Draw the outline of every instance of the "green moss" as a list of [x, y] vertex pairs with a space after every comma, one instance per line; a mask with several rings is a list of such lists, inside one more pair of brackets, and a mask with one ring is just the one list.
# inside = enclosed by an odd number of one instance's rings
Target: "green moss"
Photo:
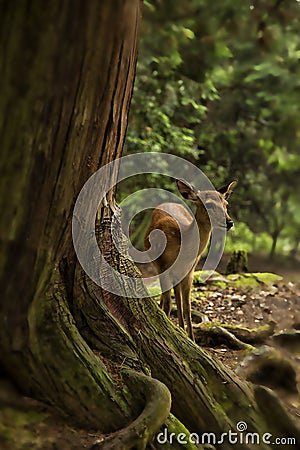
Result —
[[[174, 433], [174, 438], [172, 439], [172, 443], [166, 442], [163, 446], [164, 449], [169, 450], [167, 449], [194, 450], [200, 450], [204, 447], [193, 443], [194, 439], [190, 432], [176, 417], [170, 414], [168, 418], [165, 423], [167, 427], [168, 431], [168, 437], [172, 433]], [[180, 435], [182, 433], [181, 439], [183, 438], [186, 443], [179, 443], [176, 437]]]
[[268, 284], [272, 284], [277, 282], [283, 279], [282, 276], [273, 273], [263, 272], [259, 272], [251, 274], [254, 276], [262, 283]]
[[[222, 275], [217, 272], [213, 272], [209, 281], [210, 286], [219, 288], [221, 290], [225, 289], [228, 287], [233, 287], [243, 289], [249, 289], [251, 290], [259, 287], [263, 284], [267, 285], [271, 285], [283, 279], [281, 276], [273, 273], [263, 272], [236, 274], [230, 274], [226, 276]], [[205, 284], [204, 280], [208, 274], [206, 270], [203, 272], [199, 270], [194, 272], [194, 285], [198, 285]], [[146, 287], [151, 297], [158, 297], [161, 293], [161, 289], [158, 284]], [[191, 296], [192, 300], [195, 301], [201, 297], [208, 297], [211, 293], [211, 291], [193, 291], [192, 289]]]
[[209, 278], [209, 284], [213, 286], [219, 287], [220, 289], [224, 289], [226, 288], [228, 283], [227, 284], [226, 277], [225, 277], [217, 272], [205, 271], [195, 271], [194, 275], [194, 279], [193, 281], [194, 285], [199, 285], [204, 283], [206, 282], [202, 280], [207, 280], [205, 279]]
[[230, 280], [230, 285], [237, 288], [250, 289], [254, 289], [259, 287], [263, 284], [268, 285], [272, 285], [276, 282], [280, 281], [282, 278], [281, 276], [271, 273], [261, 273], [259, 272], [257, 273], [232, 274], [227, 276], [227, 279]]
[[256, 278], [251, 275], [253, 274], [231, 274], [226, 277], [230, 280], [230, 286], [237, 288], [252, 289], [257, 287], [261, 284]]
[[212, 280], [212, 285], [218, 287], [222, 290], [226, 288], [228, 285], [228, 283], [224, 281], [218, 280], [214, 280], [213, 282]]
[[199, 299], [207, 297], [208, 293], [207, 291], [191, 291], [191, 297], [193, 301], [201, 303], [201, 299], [200, 301]]
[[248, 273], [238, 274], [230, 274], [226, 276], [222, 275], [217, 272], [203, 271], [199, 270], [194, 272], [194, 285], [204, 284], [207, 277], [209, 278], [209, 285], [219, 287], [220, 289], [224, 289], [229, 286], [240, 287], [256, 287], [261, 284], [265, 284], [270, 285], [282, 280], [281, 276], [273, 273], [263, 272]]
[[219, 276], [221, 275], [217, 272], [205, 271], [199, 270], [194, 272], [194, 276], [193, 283], [197, 285], [197, 284], [201, 284], [205, 283], [204, 279], [205, 280], [210, 276]]

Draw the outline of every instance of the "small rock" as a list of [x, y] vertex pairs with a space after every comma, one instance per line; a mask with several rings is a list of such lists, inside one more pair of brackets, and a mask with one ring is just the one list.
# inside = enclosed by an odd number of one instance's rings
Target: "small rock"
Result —
[[257, 349], [256, 349], [242, 361], [236, 370], [237, 373], [245, 378], [255, 384], [260, 384], [275, 389], [283, 389], [288, 392], [293, 393], [297, 393], [297, 381], [296, 372], [292, 364], [289, 360], [282, 356], [280, 352], [268, 346], [263, 346]]
[[293, 352], [300, 352], [300, 330], [295, 330], [283, 331], [277, 334], [274, 334], [272, 338], [273, 338], [275, 342], [279, 344], [279, 345], [292, 351]]

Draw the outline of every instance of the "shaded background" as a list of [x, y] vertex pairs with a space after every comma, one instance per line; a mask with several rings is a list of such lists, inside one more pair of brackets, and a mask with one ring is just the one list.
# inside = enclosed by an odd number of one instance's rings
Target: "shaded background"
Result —
[[[296, 0], [289, 1], [275, 0], [208, 2], [204, 0], [180, 1], [145, 1], [137, 75], [131, 109], [126, 145], [126, 153], [150, 151], [171, 153], [188, 159], [200, 168], [217, 187], [233, 179], [239, 179], [239, 184], [230, 202], [230, 212], [237, 225], [227, 237], [226, 252], [241, 248], [249, 252], [252, 270], [266, 270], [272, 267], [298, 271], [300, 232], [300, 211], [299, 207], [300, 189], [300, 45], [299, 24], [300, 2]], [[126, 181], [119, 190], [119, 201], [133, 191], [152, 186], [177, 191], [173, 181], [156, 175], [143, 176]], [[132, 224], [132, 241], [141, 248], [148, 217], [140, 213]]]

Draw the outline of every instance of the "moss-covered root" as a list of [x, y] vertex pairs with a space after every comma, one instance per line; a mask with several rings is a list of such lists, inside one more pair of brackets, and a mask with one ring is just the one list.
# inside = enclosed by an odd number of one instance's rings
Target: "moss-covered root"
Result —
[[250, 350], [254, 348], [250, 345], [245, 343], [238, 339], [235, 335], [224, 328], [224, 327], [213, 324], [200, 324], [194, 328], [195, 341], [199, 345], [210, 347], [221, 345], [225, 345], [229, 348], [237, 350]]
[[[198, 442], [198, 436], [191, 434], [183, 424], [171, 413], [165, 422], [165, 423], [158, 434], [155, 444], [155, 449], [164, 450], [202, 450], [205, 448], [200, 444]], [[215, 448], [211, 446], [211, 450]]]
[[268, 338], [273, 335], [276, 326], [276, 322], [270, 321], [269, 323], [256, 328], [252, 329], [245, 327], [227, 324], [221, 326], [233, 334], [240, 340], [246, 343], [251, 344], [260, 344], [264, 342]]
[[235, 325], [223, 324], [215, 322], [209, 322], [197, 324], [194, 328], [195, 340], [199, 345], [214, 346], [224, 344], [229, 348], [240, 350], [253, 348], [250, 344], [262, 343], [274, 333], [276, 323], [272, 321], [270, 323], [254, 329], [244, 327]]
[[122, 373], [123, 377], [126, 378], [126, 384], [136, 391], [144, 395], [146, 403], [144, 408], [140, 415], [130, 424], [126, 427], [110, 435], [103, 441], [95, 444], [92, 448], [94, 450], [128, 450], [133, 449], [140, 450], [144, 450], [155, 434], [160, 428], [170, 413], [171, 403], [171, 395], [168, 389], [164, 384], [157, 380], [140, 373], [130, 370], [124, 370]]

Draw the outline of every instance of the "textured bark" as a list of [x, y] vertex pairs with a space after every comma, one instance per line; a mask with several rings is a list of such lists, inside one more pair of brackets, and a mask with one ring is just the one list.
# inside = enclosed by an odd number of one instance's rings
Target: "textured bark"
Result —
[[[1, 173], [1, 250], [0, 361], [5, 370], [25, 393], [52, 403], [82, 423], [108, 433], [126, 427], [106, 442], [103, 448], [123, 447], [143, 449], [163, 424], [176, 433], [184, 429], [178, 418], [191, 430], [199, 433], [207, 431], [218, 433], [233, 428], [238, 420], [247, 420], [250, 430], [265, 430], [266, 425], [278, 426], [277, 433], [284, 435], [294, 430], [284, 412], [278, 407], [276, 417], [286, 419], [271, 425], [266, 419], [266, 410], [258, 405], [265, 392], [258, 393], [189, 340], [183, 331], [174, 326], [150, 298], [141, 299], [131, 298], [127, 286], [123, 286], [124, 298], [103, 291], [90, 280], [76, 262], [71, 237], [71, 219], [75, 200], [84, 182], [101, 166], [119, 157], [122, 151], [134, 78], [137, 49], [137, 27], [139, 20], [140, 0], [38, 1], [14, 0], [3, 5], [1, 28], [2, 64], [4, 71], [1, 84], [3, 89], [0, 107], [0, 131], [2, 146]], [[113, 267], [126, 274], [138, 274], [138, 270], [129, 259], [117, 253], [112, 242], [110, 227], [114, 204], [114, 192], [109, 192], [107, 205], [101, 209], [97, 232], [101, 251]], [[137, 281], [134, 290], [144, 293], [144, 286]], [[172, 395], [172, 410], [177, 417], [168, 416], [170, 408], [170, 391]], [[119, 240], [126, 245], [120, 231]], [[277, 403], [272, 397], [274, 411]], [[224, 444], [221, 449], [231, 448]]]
[[233, 251], [233, 252], [227, 265], [226, 270], [226, 274], [231, 274], [248, 272], [248, 256], [246, 251], [242, 250], [237, 250], [239, 251]]
[[[25, 392], [56, 404], [59, 408], [76, 415], [79, 421], [95, 425], [107, 431], [119, 428], [138, 413], [142, 404], [142, 396], [133, 402], [128, 388], [125, 395], [121, 388], [122, 381], [113, 377], [79, 334], [69, 309], [73, 302], [73, 283], [76, 261], [71, 238], [71, 218], [76, 197], [87, 178], [100, 166], [119, 157], [122, 150], [135, 71], [140, 0], [96, 1], [25, 1], [6, 2], [3, 7], [1, 33], [3, 75], [1, 103], [1, 140], [2, 144], [1, 177], [2, 188], [1, 207], [6, 213], [1, 215], [1, 289], [2, 295], [0, 311], [1, 363]], [[113, 192], [107, 200], [112, 202]]]

